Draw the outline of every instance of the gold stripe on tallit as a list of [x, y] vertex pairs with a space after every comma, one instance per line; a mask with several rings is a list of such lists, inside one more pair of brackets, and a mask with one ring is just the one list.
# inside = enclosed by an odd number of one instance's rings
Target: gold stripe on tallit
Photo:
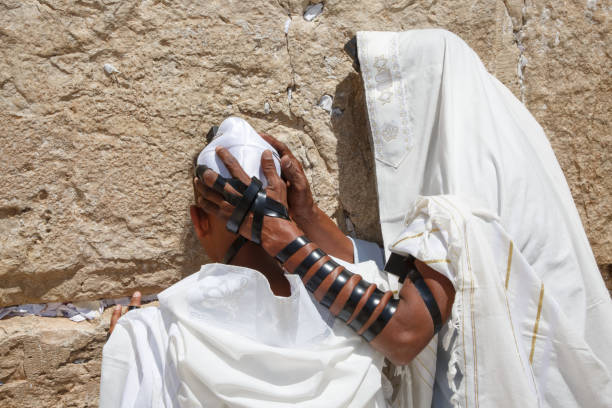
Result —
[[507, 268], [505, 282], [505, 288], [507, 291], [509, 282], [511, 267], [512, 261], [513, 247], [513, 243], [514, 242], [510, 241], [508, 259], [507, 264]]
[[[405, 237], [392, 244], [391, 248], [393, 248], [401, 242], [405, 241], [406, 240], [416, 238], [422, 236], [426, 232], [428, 231], [424, 231], [417, 234]], [[428, 232], [432, 233], [441, 231], [437, 228], [435, 228]]]
[[531, 348], [529, 360], [530, 364], [533, 364], [533, 360], [535, 348], [536, 339], [539, 325], [539, 320], [540, 320], [543, 301], [544, 289], [544, 285], [542, 282], [540, 291], [538, 307], [537, 314], [534, 326], [534, 329], [532, 337]]
[[422, 262], [426, 264], [439, 263], [450, 263], [452, 262], [448, 259], [435, 259], [433, 260], [427, 260]]

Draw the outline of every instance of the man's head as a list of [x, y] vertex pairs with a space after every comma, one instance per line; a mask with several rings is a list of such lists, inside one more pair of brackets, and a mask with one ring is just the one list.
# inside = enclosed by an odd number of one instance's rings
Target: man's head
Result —
[[[280, 158], [274, 148], [258, 135], [256, 131], [244, 120], [236, 117], [230, 117], [221, 124], [214, 138], [194, 160], [194, 165], [205, 165], [222, 176], [228, 178], [232, 176], [214, 150], [218, 147], [225, 147], [237, 160], [245, 172], [251, 177], [258, 177], [263, 183], [264, 187], [268, 184], [261, 167], [261, 155], [266, 149], [273, 152], [277, 172], [280, 176]], [[224, 257], [228, 249], [237, 236], [227, 230], [224, 222], [219, 219], [208, 214], [195, 204], [190, 207], [190, 213], [195, 230], [200, 242], [210, 259], [219, 263]]]

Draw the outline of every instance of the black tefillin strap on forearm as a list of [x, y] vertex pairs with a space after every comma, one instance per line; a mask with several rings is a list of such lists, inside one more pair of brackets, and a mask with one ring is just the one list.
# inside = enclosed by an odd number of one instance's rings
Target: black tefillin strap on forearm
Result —
[[404, 256], [395, 253], [391, 253], [384, 270], [399, 277], [399, 282], [402, 284], [407, 276], [417, 289], [425, 304], [431, 316], [434, 327], [434, 334], [438, 333], [442, 326], [442, 320], [441, 313], [433, 295], [414, 263], [415, 259], [412, 255]]
[[[345, 322], [349, 321], [371, 284], [361, 279], [353, 289], [347, 301], [339, 313], [337, 317]], [[359, 331], [372, 315], [385, 294], [377, 288], [366, 301], [358, 314], [348, 325], [356, 331]], [[382, 331], [397, 309], [398, 300], [390, 299], [378, 317], [362, 335], [367, 341], [371, 341]], [[354, 274], [344, 268], [336, 277], [319, 303], [329, 309], [339, 294]], [[317, 290], [323, 281], [340, 265], [333, 260], [329, 260], [322, 265], [317, 270], [305, 284], [306, 288], [313, 293]], [[304, 278], [308, 271], [317, 261], [326, 256], [325, 252], [319, 249], [315, 249], [303, 259], [293, 272]], [[276, 255], [276, 259], [284, 263], [293, 255], [310, 242], [306, 237], [300, 236], [290, 243]]]
[[[262, 187], [262, 181], [252, 176], [251, 183], [247, 186], [239, 180], [234, 178], [225, 178], [218, 175], [213, 184], [212, 188], [223, 196], [225, 200], [234, 206], [235, 208], [226, 224], [226, 228], [233, 233], [238, 233], [241, 225], [249, 212], [253, 212], [253, 217], [251, 233], [251, 241], [257, 244], [261, 244], [261, 233], [263, 226], [263, 220], [264, 216], [280, 218], [290, 220], [287, 208], [282, 204], [268, 197], [265, 191]], [[195, 171], [198, 178], [202, 179], [204, 172], [209, 168], [204, 165], [197, 165]], [[224, 189], [228, 184], [236, 190], [241, 196], [236, 195]]]
[[300, 236], [294, 240], [278, 253], [275, 257], [282, 265], [293, 255], [300, 249], [312, 241], [308, 240], [305, 236]]

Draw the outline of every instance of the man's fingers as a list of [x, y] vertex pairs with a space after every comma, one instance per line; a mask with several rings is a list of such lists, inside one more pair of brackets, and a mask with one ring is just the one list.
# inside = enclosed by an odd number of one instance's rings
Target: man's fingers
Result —
[[275, 184], [282, 181], [277, 172], [272, 152], [269, 150], [265, 150], [261, 157], [261, 164], [263, 172], [270, 185], [277, 185]]
[[236, 159], [226, 148], [222, 147], [217, 147], [215, 151], [221, 159], [233, 177], [237, 178], [244, 183], [248, 185], [250, 181], [249, 177]]
[[[212, 188], [202, 183], [198, 178], [194, 178], [194, 184], [196, 191], [196, 202], [198, 203], [199, 198], [210, 201], [220, 206], [225, 200], [223, 195]], [[218, 175], [211, 171], [209, 175], [205, 176], [205, 181], [210, 182], [211, 181], [207, 179], [216, 179]], [[239, 193], [235, 191], [235, 189], [229, 185], [226, 185], [226, 190], [235, 195], [239, 195]]]
[[204, 191], [203, 198], [208, 201], [212, 202], [219, 206], [223, 205], [222, 204], [225, 200], [223, 196], [221, 194], [209, 187], [205, 186]]
[[299, 191], [309, 189], [308, 181], [301, 167], [299, 167], [296, 159], [292, 157], [287, 156], [283, 156], [281, 160], [281, 167], [283, 175], [291, 184], [291, 187]]
[[[109, 335], [112, 333], [116, 326], [117, 322], [122, 315], [122, 306], [118, 303], [113, 309], [110, 322], [109, 331]], [[131, 297], [130, 301], [129, 306], [141, 306], [141, 300], [142, 296], [140, 291], [135, 291]]]
[[288, 147], [283, 143], [271, 136], [266, 134], [260, 133], [260, 136], [273, 147], [275, 148], [281, 157], [285, 155], [291, 155], [292, 157], [292, 153]]
[[141, 292], [137, 291], [135, 291], [132, 296], [130, 300], [129, 306], [140, 306], [141, 304], [141, 296], [142, 298]]
[[[208, 170], [203, 174], [204, 182], [196, 178], [194, 180], [194, 185], [196, 185], [197, 196], [196, 197], [196, 205], [201, 209], [207, 213], [223, 220], [228, 220], [234, 210], [233, 205], [228, 202], [223, 195], [214, 190], [207, 185], [212, 185], [218, 176], [214, 171]], [[239, 196], [238, 192], [228, 184], [225, 190], [232, 194]], [[194, 210], [190, 210], [192, 219], [192, 221], [197, 214]], [[195, 233], [198, 233], [197, 228]], [[194, 220], [194, 226], [196, 223]]]
[[195, 191], [195, 199], [197, 205], [201, 199], [206, 199], [206, 185], [204, 184], [206, 181], [205, 176], [206, 178], [206, 173], [204, 173], [203, 178], [203, 180], [198, 179], [200, 178], [195, 177], [193, 182]]
[[121, 317], [121, 313], [122, 309], [121, 305], [116, 305], [113, 310], [111, 317], [110, 325], [109, 330], [109, 335], [113, 331], [119, 318]]
[[224, 201], [219, 205], [207, 200], [200, 200], [198, 206], [207, 213], [211, 215], [224, 221], [227, 221], [230, 217], [234, 209], [232, 205]]
[[260, 136], [276, 149], [281, 157], [281, 159], [287, 156], [292, 159], [294, 164], [296, 164], [299, 169], [303, 169], [301, 162], [295, 157], [288, 146], [284, 143], [279, 141], [273, 137], [269, 135], [261, 133]]
[[205, 193], [205, 187], [213, 188], [211, 187], [213, 186], [215, 181], [219, 175], [215, 172], [211, 170], [206, 170], [203, 174], [198, 186], [197, 187], [198, 193], [203, 196]]
[[198, 206], [205, 212], [210, 215], [217, 217], [219, 213], [219, 206], [209, 201], [200, 198], [198, 202]]

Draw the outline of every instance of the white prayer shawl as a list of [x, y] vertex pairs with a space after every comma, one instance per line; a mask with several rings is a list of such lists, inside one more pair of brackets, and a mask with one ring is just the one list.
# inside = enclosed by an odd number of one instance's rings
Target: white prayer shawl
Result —
[[[381, 384], [383, 357], [344, 324], [335, 324], [332, 329], [324, 320], [298, 276], [287, 276], [291, 286], [291, 297], [274, 297], [265, 276], [248, 268], [209, 263], [198, 272], [182, 280], [159, 295], [160, 306], [131, 311], [121, 318], [103, 351], [100, 407], [247, 407], [251, 408], [296, 407], [386, 407]], [[361, 270], [368, 277], [368, 270], [379, 273], [374, 262], [362, 264]], [[334, 318], [324, 309], [330, 323]]]
[[[572, 407], [577, 406], [612, 407], [612, 352], [612, 306], [564, 177], [542, 128], [510, 91], [488, 73], [476, 54], [458, 36], [443, 30], [416, 30], [403, 33], [358, 32], [358, 49], [371, 128], [384, 250], [413, 255], [449, 278], [456, 291], [451, 321], [442, 331], [440, 345], [436, 337], [403, 372], [404, 382], [395, 406], [426, 407], [432, 406], [434, 376], [439, 381], [441, 371], [447, 373], [452, 405], [463, 407]], [[437, 346], [451, 356], [446, 366], [436, 366]]]

